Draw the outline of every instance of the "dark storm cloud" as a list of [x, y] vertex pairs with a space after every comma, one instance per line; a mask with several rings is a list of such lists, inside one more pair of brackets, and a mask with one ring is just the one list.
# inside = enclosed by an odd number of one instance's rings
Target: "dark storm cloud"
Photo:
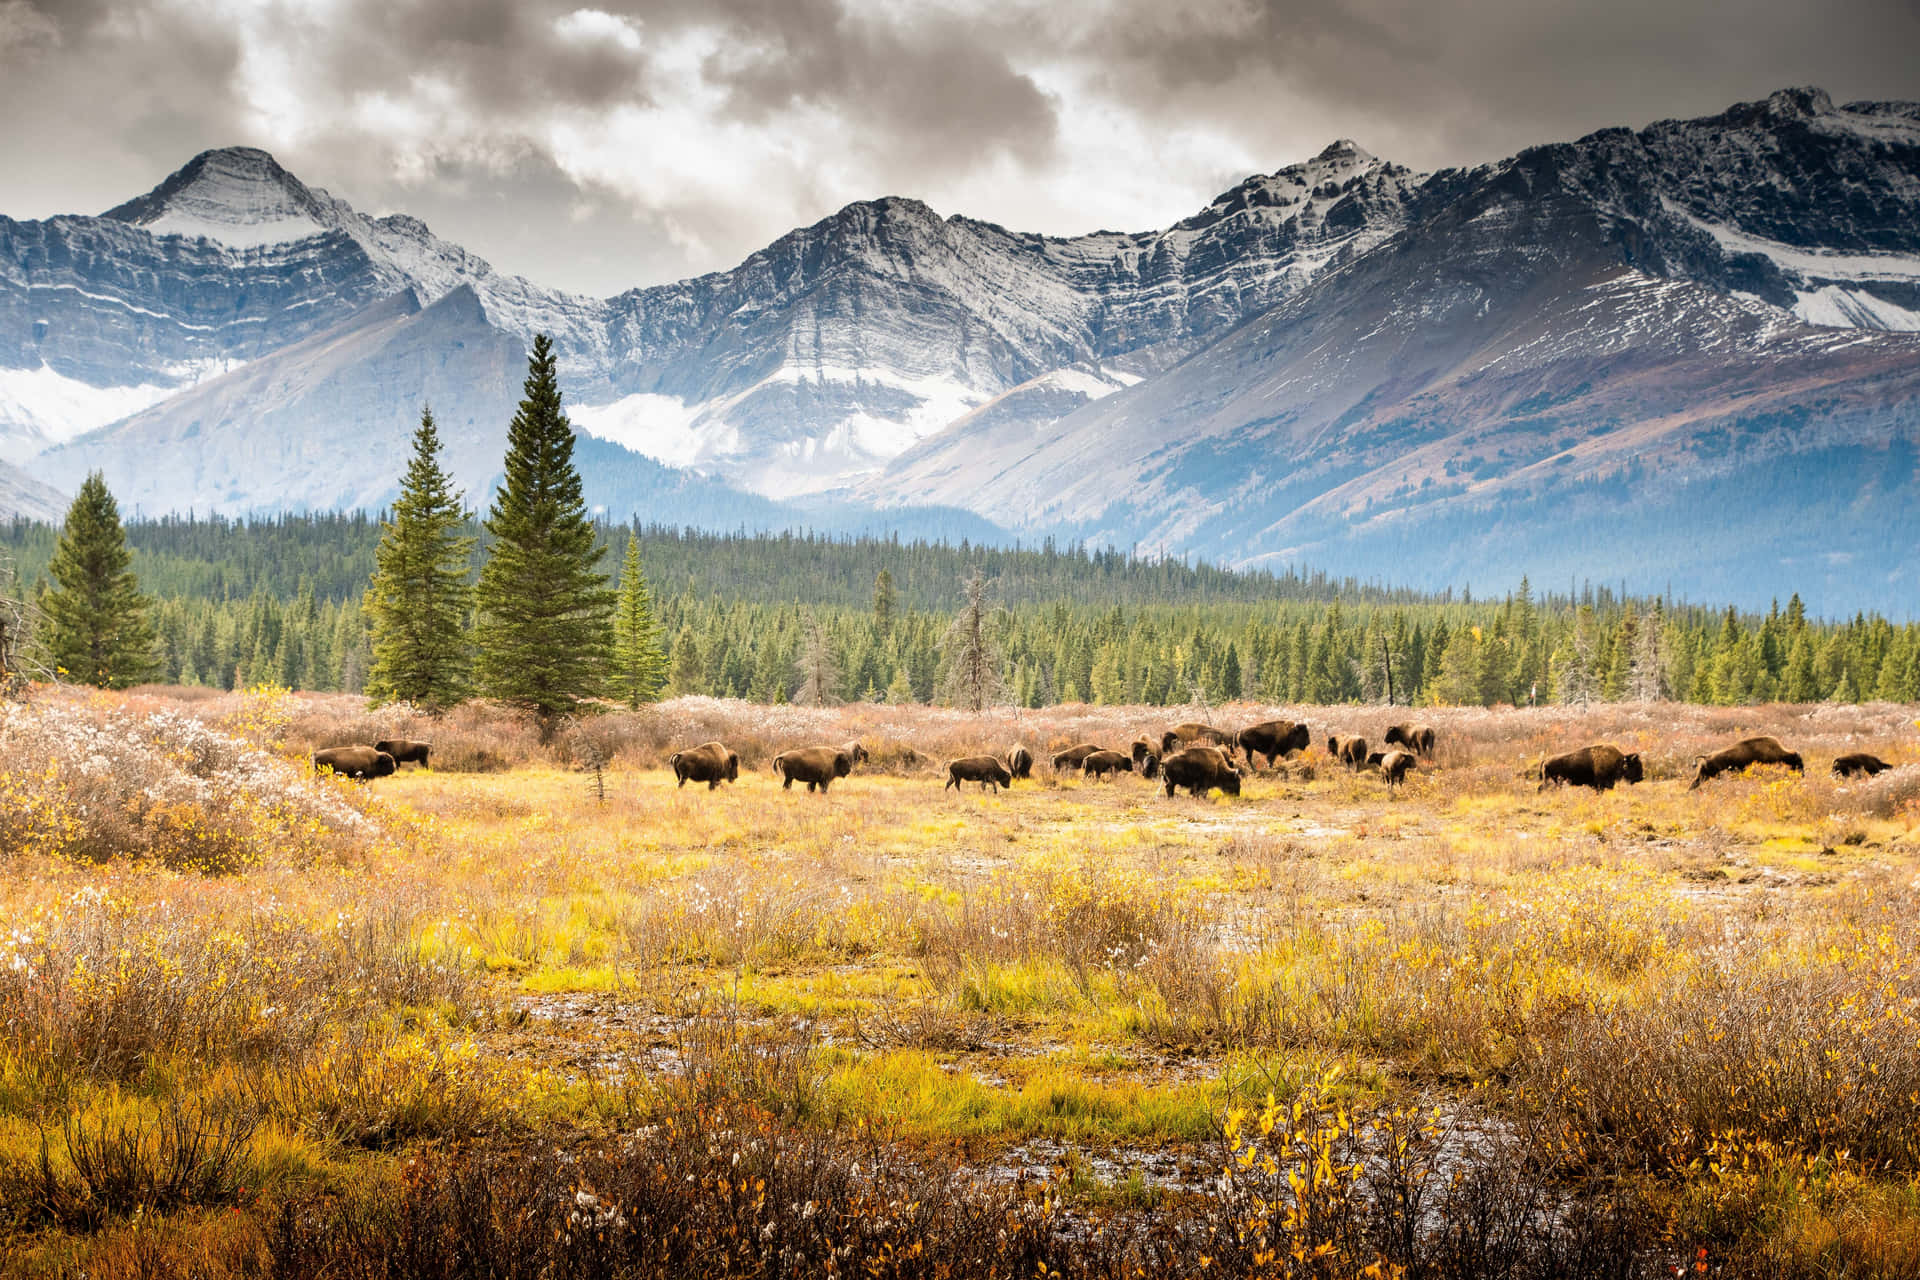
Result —
[[1920, 98], [1920, 7], [1909, 0], [1719, 4], [1712, 0], [1460, 1], [1081, 0], [587, 0], [0, 0], [1, 211], [17, 216], [104, 208], [141, 191], [206, 146], [264, 145], [298, 174], [373, 212], [403, 208], [505, 267], [557, 285], [600, 292], [730, 264], [759, 245], [850, 200], [897, 193], [1027, 230], [1164, 225], [1246, 174], [1309, 156], [1337, 135], [1420, 169], [1481, 161], [1604, 126], [1707, 113], [1791, 84], [1821, 84], [1837, 98]]

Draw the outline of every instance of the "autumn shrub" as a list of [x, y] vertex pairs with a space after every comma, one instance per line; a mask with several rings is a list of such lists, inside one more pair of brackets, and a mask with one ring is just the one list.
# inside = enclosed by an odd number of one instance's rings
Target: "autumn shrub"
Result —
[[1910, 1178], [1920, 1167], [1920, 965], [1913, 948], [1920, 938], [1908, 923], [1862, 934], [1843, 948], [1830, 944], [1820, 964], [1783, 960], [1778, 939], [1763, 938], [1714, 950], [1702, 967], [1674, 975], [1636, 1000], [1596, 1001], [1587, 1015], [1566, 1020], [1549, 1035], [1527, 1036], [1515, 1066], [1522, 1095], [1586, 1141], [1623, 1142], [1646, 1163], [1680, 1177], [1698, 1170], [1720, 1147], [1762, 1141], [1790, 1154], [1826, 1158], [1843, 1152], [1871, 1167]]
[[49, 703], [0, 707], [0, 852], [103, 862], [124, 858], [152, 860], [170, 867], [226, 874], [272, 856], [294, 861], [359, 857], [379, 839], [379, 829], [364, 811], [365, 797], [306, 776], [301, 769], [189, 715], [173, 711], [145, 712]]
[[152, 1065], [178, 1060], [280, 1062], [302, 1056], [320, 1041], [331, 1023], [383, 1009], [439, 1005], [458, 1010], [473, 1007], [480, 995], [472, 973], [426, 957], [412, 935], [408, 914], [376, 903], [338, 909], [329, 920], [314, 920], [264, 904], [205, 892], [155, 900], [91, 884], [72, 893], [53, 910], [16, 923], [0, 941], [0, 1048], [86, 1078], [131, 1079]]

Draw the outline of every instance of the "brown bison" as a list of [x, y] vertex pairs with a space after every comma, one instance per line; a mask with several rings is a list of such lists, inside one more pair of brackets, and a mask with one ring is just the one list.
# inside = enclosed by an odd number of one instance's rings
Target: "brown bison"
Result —
[[1435, 731], [1431, 726], [1422, 724], [1398, 724], [1389, 727], [1385, 734], [1385, 743], [1389, 746], [1399, 745], [1421, 756], [1432, 757], [1435, 739]]
[[1836, 776], [1846, 778], [1861, 776], [1871, 777], [1893, 768], [1891, 764], [1869, 753], [1855, 753], [1836, 758], [1832, 765], [1832, 773]]
[[1034, 761], [1033, 753], [1023, 745], [1015, 744], [1007, 754], [1006, 761], [1010, 778], [1030, 780]]
[[314, 770], [327, 768], [340, 775], [359, 780], [392, 775], [397, 767], [392, 755], [373, 746], [365, 745], [353, 745], [314, 751], [312, 759]]
[[1231, 797], [1241, 794], [1241, 774], [1232, 765], [1223, 751], [1213, 746], [1194, 746], [1165, 756], [1159, 763], [1166, 796], [1173, 797], [1177, 788], [1185, 787], [1195, 798], [1216, 787]]
[[1619, 781], [1634, 784], [1644, 780], [1643, 763], [1639, 753], [1622, 753], [1611, 745], [1596, 744], [1546, 760], [1543, 765], [1540, 789], [1544, 790], [1549, 784], [1584, 786], [1599, 791], [1611, 790]]
[[978, 782], [984, 792], [990, 784], [996, 790], [1010, 786], [1012, 775], [999, 759], [990, 755], [979, 755], [954, 760], [948, 764], [948, 781], [943, 787], [943, 791], [949, 787], [960, 791], [962, 782], [969, 781]]
[[834, 779], [849, 776], [853, 766], [853, 759], [846, 747], [814, 746], [791, 750], [775, 757], [772, 763], [773, 771], [783, 779], [783, 789], [790, 789], [795, 781], [806, 783], [808, 791], [825, 793]]
[[1235, 734], [1196, 722], [1185, 722], [1174, 726], [1162, 734], [1160, 746], [1163, 757], [1189, 745], [1211, 745], [1219, 749], [1231, 759], [1234, 749]]
[[1713, 754], [1696, 758], [1697, 772], [1688, 790], [1697, 788], [1704, 781], [1726, 771], [1739, 771], [1757, 764], [1782, 764], [1795, 771], [1805, 773], [1802, 758], [1798, 753], [1786, 750], [1774, 737], [1762, 736], [1747, 739]]
[[1311, 740], [1308, 727], [1303, 723], [1281, 720], [1272, 720], [1243, 728], [1235, 736], [1235, 742], [1250, 764], [1256, 763], [1256, 756], [1266, 756], [1266, 767], [1271, 768], [1275, 762], [1294, 751], [1304, 751], [1309, 747]]
[[1364, 738], [1359, 736], [1336, 736], [1329, 736], [1327, 747], [1330, 754], [1349, 768], [1356, 771], [1364, 766], [1368, 761], [1369, 755], [1368, 744]]
[[1054, 755], [1051, 760], [1053, 770], [1058, 773], [1071, 769], [1080, 769], [1086, 757], [1102, 749], [1097, 744], [1081, 743]]
[[377, 740], [373, 745], [376, 750], [385, 752], [393, 757], [396, 765], [407, 763], [416, 763], [423, 767], [429, 767], [430, 742], [404, 739]]
[[1136, 771], [1149, 780], [1158, 776], [1161, 753], [1153, 744], [1145, 739], [1137, 739], [1132, 743], [1130, 752]]
[[737, 782], [739, 773], [739, 756], [717, 740], [669, 756], [669, 763], [677, 779], [677, 789], [689, 781], [706, 783], [710, 791], [716, 789], [720, 782]]
[[1110, 750], [1101, 750], [1089, 754], [1082, 763], [1083, 774], [1100, 779], [1106, 779], [1119, 772], [1133, 772], [1135, 765], [1130, 755]]
[[1392, 749], [1381, 753], [1375, 763], [1380, 772], [1385, 776], [1390, 787], [1401, 785], [1408, 771], [1416, 766], [1416, 758], [1411, 752], [1399, 749]]

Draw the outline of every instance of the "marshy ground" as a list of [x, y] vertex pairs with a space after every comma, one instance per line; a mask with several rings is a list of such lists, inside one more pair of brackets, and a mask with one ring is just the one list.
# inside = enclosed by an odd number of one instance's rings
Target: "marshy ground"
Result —
[[[1211, 713], [1228, 726], [1284, 713], [1312, 725], [1317, 746], [1229, 797], [1168, 799], [1147, 780], [1037, 777], [1003, 794], [942, 791], [942, 760], [980, 750], [1128, 742], [1190, 711], [1068, 708], [977, 717], [921, 708], [766, 709], [697, 699], [583, 720], [548, 744], [510, 715], [469, 708], [436, 725], [336, 698], [145, 693], [46, 701], [6, 713], [0, 896], [0, 1221], [13, 1274], [203, 1274], [904, 1274], [1196, 1274], [1649, 1275], [1675, 1264], [1740, 1275], [1912, 1275], [1920, 1262], [1920, 744], [1907, 706], [1431, 710], [1440, 745], [1402, 789], [1327, 759], [1328, 732], [1382, 733], [1386, 708], [1231, 708]], [[395, 732], [435, 738], [440, 765], [371, 783], [310, 782], [282, 757]], [[1541, 756], [1602, 740], [1645, 754], [1649, 780], [1607, 793], [1536, 788]], [[764, 762], [784, 747], [857, 738], [875, 760], [824, 796], [782, 789]], [[1805, 776], [1765, 769], [1686, 790], [1695, 754], [1766, 732], [1807, 755]], [[676, 788], [665, 754], [712, 737], [729, 742], [748, 766], [737, 784]], [[1870, 749], [1900, 766], [1872, 781], [1837, 783], [1829, 760]]]

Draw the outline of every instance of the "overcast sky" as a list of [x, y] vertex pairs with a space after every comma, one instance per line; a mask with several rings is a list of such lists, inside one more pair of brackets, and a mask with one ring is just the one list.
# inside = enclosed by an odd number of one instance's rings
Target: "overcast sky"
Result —
[[17, 218], [100, 211], [149, 188], [201, 149], [240, 143], [268, 148], [294, 173], [369, 212], [408, 211], [503, 268], [567, 289], [600, 294], [729, 266], [760, 245], [855, 200], [896, 193], [1019, 229], [1057, 233], [1161, 227], [1245, 176], [1306, 158], [1338, 136], [1418, 169], [1479, 162], [1605, 126], [1708, 113], [1787, 85], [1819, 84], [1837, 100], [1920, 97], [1920, 0], [1610, 0], [1310, 0], [1286, 5], [1266, 0], [662, 0], [581, 7], [567, 0], [273, 0], [0, 0], [0, 212]]

